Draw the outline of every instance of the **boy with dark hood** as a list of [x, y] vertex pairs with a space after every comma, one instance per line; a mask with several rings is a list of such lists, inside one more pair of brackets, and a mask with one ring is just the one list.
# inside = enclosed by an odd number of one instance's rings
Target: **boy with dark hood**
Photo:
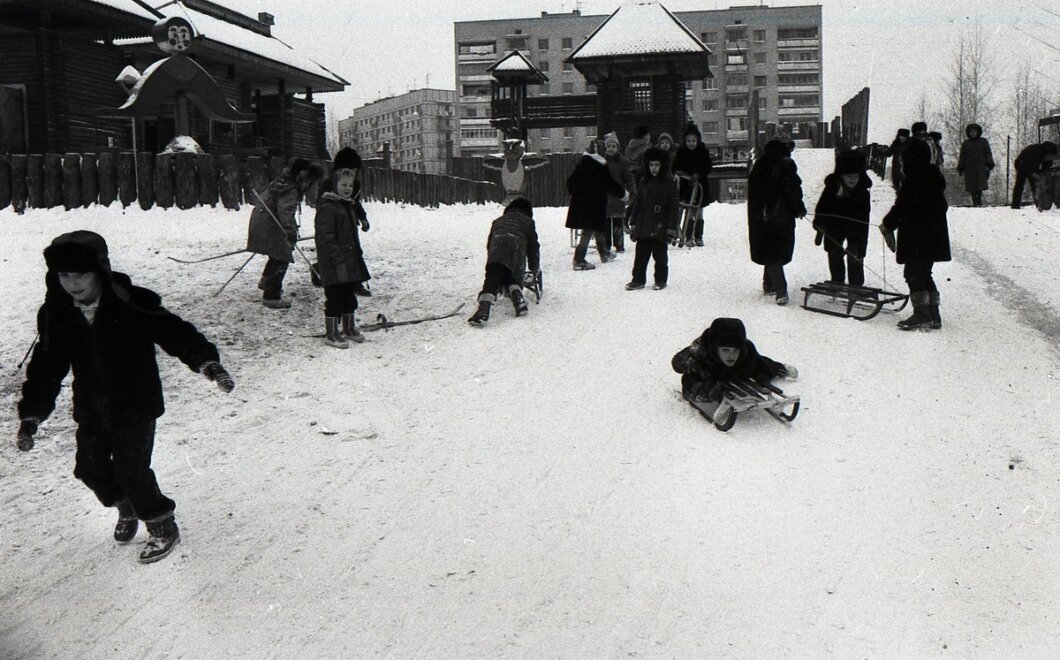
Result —
[[1032, 144], [1020, 151], [1014, 162], [1016, 174], [1012, 200], [1012, 209], [1020, 209], [1025, 186], [1029, 181], [1031, 187], [1032, 195], [1036, 199], [1040, 172], [1048, 168], [1051, 164], [1050, 156], [1055, 156], [1058, 152], [1058, 145], [1050, 140], [1039, 144]]
[[688, 346], [673, 356], [671, 365], [675, 372], [682, 374], [682, 393], [685, 399], [693, 403], [721, 402], [722, 398], [722, 383], [747, 379], [767, 383], [778, 377], [793, 380], [797, 377], [797, 370], [792, 366], [781, 363], [759, 354], [753, 342], [747, 338], [745, 326], [739, 318], [715, 318], [710, 327]]
[[682, 145], [678, 149], [672, 161], [672, 168], [680, 183], [680, 198], [683, 204], [692, 204], [694, 185], [699, 184], [702, 190], [694, 225], [691, 229], [691, 235], [682, 237], [686, 244], [704, 245], [703, 238], [704, 225], [703, 208], [712, 202], [708, 179], [713, 166], [710, 154], [703, 142], [700, 131], [694, 123], [689, 123], [684, 133]]
[[762, 154], [754, 164], [748, 176], [748, 195], [747, 199], [749, 242], [752, 261], [763, 266], [763, 294], [775, 296], [776, 305], [786, 305], [789, 301], [784, 266], [792, 260], [795, 242], [795, 221], [807, 215], [797, 165], [790, 156], [793, 144], [775, 138], [766, 143]]
[[498, 291], [505, 291], [512, 302], [517, 317], [527, 313], [528, 306], [522, 292], [526, 272], [537, 273], [540, 268], [540, 246], [533, 217], [533, 207], [526, 198], [516, 198], [505, 209], [503, 215], [493, 221], [487, 243], [487, 260], [483, 285], [478, 298], [479, 305], [477, 311], [467, 320], [472, 326], [481, 327], [487, 323]]
[[922, 140], [911, 140], [903, 155], [903, 165], [906, 175], [905, 181], [892, 206], [879, 226], [887, 245], [896, 255], [897, 262], [904, 265], [904, 276], [910, 289], [910, 298], [914, 311], [912, 316], [899, 322], [898, 327], [904, 330], [921, 329], [940, 329], [942, 324], [939, 310], [940, 294], [932, 276], [934, 263], [951, 259], [947, 220], [948, 204], [945, 195], [946, 181], [940, 170], [932, 164], [930, 148]]
[[865, 171], [866, 158], [859, 149], [837, 154], [834, 172], [826, 176], [822, 193], [815, 210], [813, 225], [817, 232], [814, 244], [822, 245], [827, 254], [831, 281], [842, 285], [849, 274], [849, 285], [864, 286], [864, 259], [866, 254], [871, 203], [869, 190], [873, 184]]
[[962, 144], [959, 154], [957, 166], [957, 172], [964, 177], [966, 191], [970, 193], [973, 206], [982, 207], [982, 191], [989, 189], [989, 176], [995, 164], [988, 140], [982, 136], [982, 127], [978, 124], [972, 123], [967, 126], [965, 131], [967, 138]]
[[289, 265], [294, 261], [294, 247], [298, 239], [299, 221], [302, 197], [307, 189], [323, 177], [323, 171], [320, 166], [303, 158], [293, 158], [280, 176], [273, 180], [255, 201], [255, 207], [251, 214], [248, 232], [247, 251], [266, 255], [268, 258], [257, 287], [263, 291], [262, 306], [274, 309], [285, 309], [291, 306], [291, 301], [282, 296], [284, 278]]
[[139, 519], [146, 523], [150, 537], [139, 557], [143, 564], [167, 557], [180, 537], [174, 518], [175, 503], [161, 492], [151, 467], [156, 421], [164, 412], [163, 393], [156, 360], [155, 345], [231, 393], [235, 382], [219, 362], [217, 348], [190, 324], [164, 308], [157, 293], [132, 285], [129, 276], [111, 270], [106, 240], [95, 232], [80, 230], [58, 236], [43, 252], [47, 267], [45, 300], [37, 315], [39, 339], [29, 363], [18, 409], [21, 422], [17, 436], [19, 450], [32, 450], [38, 425], [52, 413], [65, 376], [73, 370], [73, 416], [77, 425], [74, 475], [91, 489], [103, 505], [117, 508], [119, 517], [113, 534], [116, 541], [127, 544], [136, 534]]
[[654, 290], [666, 289], [668, 277], [668, 244], [678, 235], [680, 219], [680, 208], [677, 183], [670, 174], [667, 166], [669, 158], [665, 152], [657, 148], [651, 148], [644, 153], [643, 162], [644, 175], [637, 183], [637, 192], [632, 205], [630, 238], [636, 245], [631, 281], [626, 286], [627, 290], [643, 289], [646, 283], [646, 270], [650, 259], [655, 258]]

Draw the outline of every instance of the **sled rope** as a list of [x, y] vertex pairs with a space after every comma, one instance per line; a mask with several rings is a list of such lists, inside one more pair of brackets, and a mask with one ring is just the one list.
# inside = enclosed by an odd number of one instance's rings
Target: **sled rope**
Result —
[[[867, 271], [873, 275], [883, 283], [884, 287], [892, 288], [886, 278], [886, 251], [884, 246], [883, 259], [883, 274], [878, 273], [867, 265], [864, 259], [859, 258], [846, 250], [840, 242], [828, 235], [828, 232], [821, 232], [824, 238], [842, 249], [845, 255], [851, 257], [856, 261]], [[840, 218], [872, 226], [880, 226], [868, 222], [833, 214], [821, 214], [830, 217]], [[807, 216], [813, 215], [817, 214], [807, 214]]]

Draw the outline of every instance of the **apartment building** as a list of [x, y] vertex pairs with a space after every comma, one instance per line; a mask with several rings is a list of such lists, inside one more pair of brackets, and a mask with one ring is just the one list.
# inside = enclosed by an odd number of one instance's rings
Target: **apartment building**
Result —
[[455, 91], [425, 88], [376, 101], [355, 109], [351, 117], [339, 121], [339, 147], [352, 146], [365, 158], [373, 158], [382, 154], [385, 143], [390, 145], [391, 168], [407, 171], [442, 174], [448, 171], [448, 159], [452, 157], [456, 132], [455, 111]]
[[[820, 4], [788, 7], [739, 6], [718, 10], [675, 12], [675, 16], [711, 49], [710, 67], [715, 77], [686, 83], [686, 115], [697, 123], [711, 151], [727, 159], [745, 157], [752, 137], [748, 133], [748, 106], [757, 89], [761, 122], [775, 122], [781, 130], [798, 139], [810, 138], [822, 118], [822, 14]], [[519, 50], [551, 79], [547, 84], [530, 86], [529, 95], [587, 94], [595, 91], [571, 65], [563, 60], [608, 17], [603, 15], [582, 16], [578, 11], [558, 14], [542, 12], [540, 17], [460, 22], [455, 23], [456, 101], [458, 132], [455, 154], [467, 156], [496, 152], [501, 137], [490, 125], [490, 75], [484, 70], [511, 50]], [[542, 153], [576, 152], [583, 149], [588, 137], [597, 133], [594, 127], [532, 129], [529, 134], [530, 149]]]

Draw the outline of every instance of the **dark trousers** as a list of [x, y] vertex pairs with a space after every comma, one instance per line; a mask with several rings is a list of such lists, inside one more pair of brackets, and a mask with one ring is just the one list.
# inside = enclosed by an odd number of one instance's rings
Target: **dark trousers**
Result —
[[351, 314], [355, 312], [358, 307], [358, 301], [355, 293], [358, 283], [352, 282], [329, 285], [324, 286], [325, 300], [325, 317], [339, 317], [344, 314]]
[[778, 296], [787, 294], [787, 283], [784, 271], [783, 264], [777, 263], [765, 265], [763, 273], [763, 285], [764, 291], [771, 291]]
[[1013, 209], [1022, 207], [1022, 200], [1026, 183], [1029, 181], [1031, 188], [1032, 196], [1037, 197], [1037, 192], [1038, 178], [1036, 174], [1029, 175], [1017, 168], [1015, 182], [1013, 190], [1012, 205]]
[[636, 283], [646, 283], [646, 271], [650, 259], [654, 259], [654, 280], [656, 284], [666, 284], [668, 277], [668, 242], [664, 239], [642, 238], [636, 242], [632, 279]]
[[617, 250], [624, 251], [625, 225], [625, 216], [610, 216], [611, 228], [611, 241], [609, 241], [609, 247], [613, 246]]
[[94, 420], [80, 422], [76, 432], [76, 452], [74, 476], [91, 489], [104, 506], [113, 506], [127, 499], [139, 518], [146, 521], [158, 520], [172, 514], [176, 503], [161, 493], [151, 465], [156, 419], [104, 424]]
[[487, 294], [491, 295], [499, 293], [506, 294], [511, 287], [521, 288], [522, 284], [516, 281], [513, 275], [508, 267], [499, 263], [487, 263], [485, 270], [485, 275], [483, 285], [480, 296]]
[[573, 260], [575, 264], [585, 261], [589, 244], [595, 237], [596, 247], [601, 259], [609, 252], [607, 232], [600, 232], [588, 230], [581, 230], [580, 238], [576, 246]]
[[258, 288], [263, 290], [263, 299], [276, 300], [281, 298], [284, 278], [289, 265], [287, 262], [282, 261], [269, 257], [259, 281]]
[[923, 259], [918, 259], [906, 263], [904, 267], [904, 278], [906, 279], [910, 292], [925, 291], [931, 293], [939, 293], [932, 276], [932, 271], [934, 264], [933, 260]]
[[845, 238], [845, 248], [841, 247], [844, 239], [840, 239], [839, 244], [830, 246], [836, 251], [827, 251], [830, 274], [830, 281], [843, 284], [849, 274], [849, 284], [857, 286], [864, 286], [865, 279], [863, 262], [867, 249], [867, 231], [865, 235], [849, 236]]
[[982, 190], [976, 190], [970, 192], [973, 207], [982, 207]]

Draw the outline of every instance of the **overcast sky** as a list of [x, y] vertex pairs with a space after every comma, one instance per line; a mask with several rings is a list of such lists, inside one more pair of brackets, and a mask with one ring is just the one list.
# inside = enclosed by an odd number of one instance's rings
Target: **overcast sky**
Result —
[[[870, 141], [889, 142], [898, 126], [907, 126], [915, 119], [917, 103], [923, 93], [930, 97], [945, 77], [951, 46], [959, 32], [979, 22], [989, 33], [996, 50], [1001, 90], [1011, 94], [1011, 82], [1004, 78], [1021, 58], [1038, 66], [1052, 107], [1060, 107], [1060, 0], [823, 0], [823, 49], [824, 113], [826, 121], [838, 114], [842, 103], [866, 86], [871, 87]], [[623, 0], [367, 0], [222, 0], [224, 4], [253, 16], [264, 10], [277, 16], [274, 34], [352, 82], [346, 93], [318, 95], [338, 118], [348, 116], [354, 108], [377, 99], [425, 86], [454, 89], [453, 23], [457, 21], [540, 16], [541, 11], [565, 12], [580, 5], [583, 15], [612, 13]], [[671, 11], [722, 9], [737, 5], [758, 5], [754, 0], [662, 0]], [[771, 0], [766, 6], [791, 6], [817, 3], [791, 0]]]

